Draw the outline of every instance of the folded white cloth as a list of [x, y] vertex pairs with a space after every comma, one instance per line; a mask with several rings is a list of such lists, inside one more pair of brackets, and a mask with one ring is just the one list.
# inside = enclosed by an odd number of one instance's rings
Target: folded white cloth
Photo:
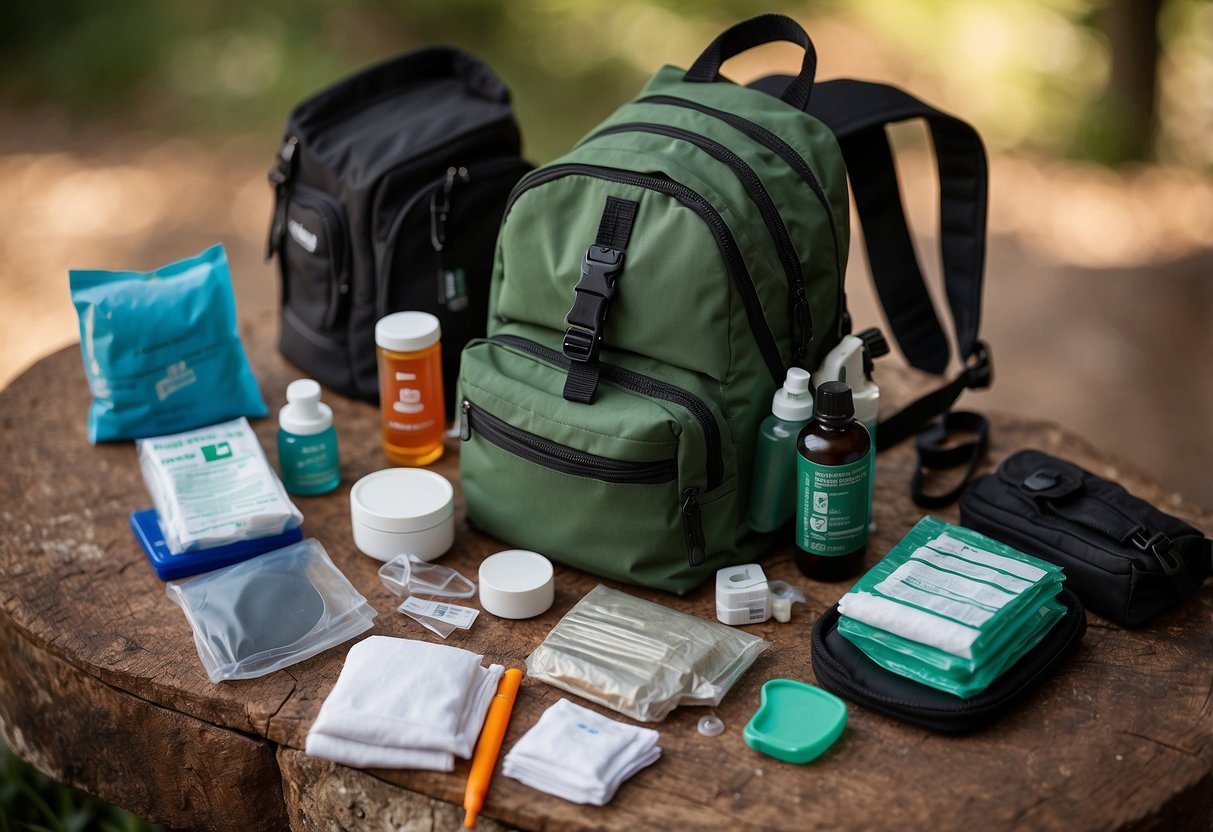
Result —
[[501, 665], [481, 666], [482, 656], [458, 648], [412, 640], [373, 636], [352, 647], [337, 682], [322, 707], [306, 739], [307, 754], [356, 767], [373, 768], [418, 768], [446, 771], [454, 770], [454, 756], [469, 758], [504, 669]]
[[561, 698], [544, 713], [536, 724], [514, 745], [503, 761], [502, 773], [540, 791], [577, 803], [604, 805], [612, 799], [620, 785], [638, 771], [656, 761], [661, 755], [658, 731], [615, 721]]

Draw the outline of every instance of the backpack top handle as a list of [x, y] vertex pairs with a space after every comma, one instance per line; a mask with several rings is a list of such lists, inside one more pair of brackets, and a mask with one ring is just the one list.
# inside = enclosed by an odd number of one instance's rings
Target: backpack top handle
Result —
[[815, 49], [808, 35], [796, 21], [781, 14], [765, 14], [739, 23], [726, 30], [708, 45], [684, 76], [686, 82], [710, 83], [719, 80], [721, 65], [729, 59], [753, 47], [777, 41], [788, 41], [804, 48], [804, 54], [800, 72], [785, 89], [779, 98], [801, 111], [807, 106], [814, 81], [817, 60]]

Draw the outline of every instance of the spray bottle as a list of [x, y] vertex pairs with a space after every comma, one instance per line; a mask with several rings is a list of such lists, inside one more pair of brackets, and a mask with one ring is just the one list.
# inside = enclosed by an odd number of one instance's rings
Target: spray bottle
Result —
[[[863, 330], [857, 335], [846, 335], [835, 348], [828, 353], [814, 377], [818, 385], [831, 381], [843, 381], [851, 388], [856, 420], [864, 424], [870, 434], [872, 449], [869, 477], [870, 489], [874, 489], [876, 457], [876, 430], [879, 417], [880, 390], [872, 379], [873, 359], [889, 353], [889, 346], [880, 330], [874, 327]], [[869, 533], [875, 532], [875, 523], [869, 519]], [[869, 494], [869, 506], [874, 505]]]
[[788, 369], [784, 385], [773, 394], [772, 413], [760, 424], [747, 520], [753, 530], [770, 533], [792, 519], [795, 511], [796, 443], [799, 433], [813, 416], [813, 396], [809, 389], [810, 372], [794, 366]]

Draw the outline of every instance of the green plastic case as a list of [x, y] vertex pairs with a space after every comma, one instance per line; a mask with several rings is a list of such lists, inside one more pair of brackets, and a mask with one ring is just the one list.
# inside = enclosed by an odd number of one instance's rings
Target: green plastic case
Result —
[[799, 681], [784, 679], [771, 679], [762, 686], [760, 706], [744, 729], [743, 735], [746, 742], [752, 749], [790, 763], [803, 764], [814, 760], [827, 750], [841, 735], [847, 720], [847, 705], [838, 697], [822, 689]]

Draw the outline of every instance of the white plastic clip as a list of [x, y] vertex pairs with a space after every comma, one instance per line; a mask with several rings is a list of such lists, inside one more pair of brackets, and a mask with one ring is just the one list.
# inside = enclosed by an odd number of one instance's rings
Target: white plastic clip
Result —
[[746, 564], [718, 569], [716, 581], [716, 610], [718, 620], [728, 625], [741, 625], [765, 622], [771, 616], [771, 600], [766, 576], [759, 564]]

